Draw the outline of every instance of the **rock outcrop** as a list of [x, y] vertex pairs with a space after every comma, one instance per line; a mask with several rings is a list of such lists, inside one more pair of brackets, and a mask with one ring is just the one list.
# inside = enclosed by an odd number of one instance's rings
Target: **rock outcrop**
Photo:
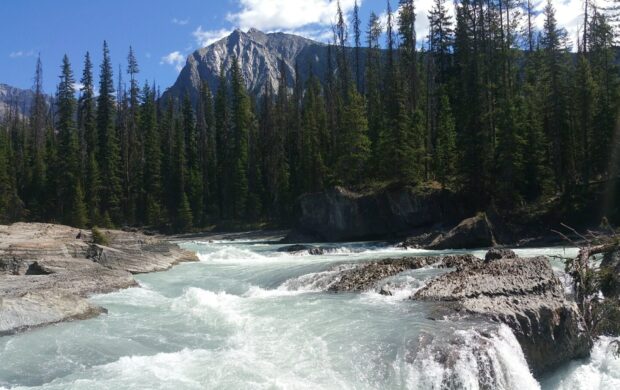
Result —
[[284, 240], [288, 242], [313, 241], [326, 241], [331, 242], [389, 238], [406, 235], [416, 229], [430, 227], [438, 221], [448, 223], [460, 221], [468, 211], [465, 203], [460, 201], [455, 194], [444, 190], [417, 191], [412, 188], [400, 186], [366, 194], [357, 193], [338, 187], [318, 193], [304, 195], [298, 199], [296, 207], [297, 220], [294, 231]]
[[93, 244], [90, 232], [59, 225], [27, 223], [19, 223], [8, 226], [0, 226], [0, 335], [12, 333], [33, 327], [45, 325], [67, 320], [90, 318], [106, 310], [93, 305], [86, 298], [91, 295], [137, 286], [132, 274], [166, 270], [180, 262], [198, 260], [194, 254], [180, 249], [177, 245], [138, 233], [107, 230], [102, 231], [109, 241], [107, 246]]
[[341, 275], [339, 280], [330, 286], [328, 291], [333, 292], [360, 292], [373, 289], [379, 281], [398, 274], [408, 270], [417, 269], [439, 262], [442, 259], [438, 257], [410, 257], [399, 259], [386, 259], [362, 264], [355, 268], [344, 270]]
[[486, 253], [485, 258], [485, 262], [489, 262], [505, 258], [517, 258], [517, 256], [515, 252], [509, 249], [505, 249], [493, 248]]
[[480, 263], [482, 260], [472, 255], [453, 255], [444, 257], [434, 256], [407, 257], [394, 259], [386, 259], [358, 264], [354, 267], [345, 269], [341, 272], [340, 278], [334, 283], [330, 285], [328, 291], [335, 292], [361, 292], [371, 290], [378, 287], [381, 281], [409, 270], [419, 269], [428, 266], [435, 265], [439, 268], [454, 268], [458, 269]]
[[591, 340], [585, 330], [583, 319], [575, 303], [566, 299], [561, 282], [557, 279], [547, 259], [542, 257], [532, 259], [512, 258], [503, 258], [462, 268], [434, 279], [415, 294], [415, 299], [439, 302], [461, 314], [465, 313], [485, 318], [508, 325], [513, 331], [522, 348], [530, 367], [535, 374], [540, 374], [570, 360], [587, 356], [591, 347]]
[[446, 234], [438, 236], [428, 247], [430, 249], [467, 249], [492, 247], [496, 245], [496, 241], [493, 233], [493, 229], [491, 224], [485, 213], [481, 213], [473, 217], [464, 220]]

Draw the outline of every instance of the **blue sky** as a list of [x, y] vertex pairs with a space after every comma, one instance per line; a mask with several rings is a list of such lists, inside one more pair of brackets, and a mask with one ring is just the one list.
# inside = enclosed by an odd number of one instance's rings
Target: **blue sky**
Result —
[[[124, 69], [129, 45], [133, 46], [141, 69], [140, 80], [154, 81], [164, 89], [173, 83], [188, 54], [228, 34], [235, 28], [246, 30], [253, 26], [266, 32], [282, 31], [295, 33], [319, 40], [326, 41], [335, 12], [335, 0], [103, 0], [0, 0], [0, 37], [0, 82], [23, 88], [31, 88], [36, 58], [40, 52], [43, 63], [45, 90], [50, 93], [55, 90], [62, 56], [66, 53], [71, 60], [77, 80], [81, 73], [84, 53], [90, 51], [98, 73], [103, 39], [109, 42], [116, 73], [120, 64]], [[555, 0], [559, 23], [568, 27], [571, 37], [577, 24], [581, 0]], [[380, 14], [385, 7], [386, 0], [361, 0], [361, 15], [365, 26], [371, 9]], [[426, 13], [434, 0], [417, 0], [420, 22], [418, 28], [420, 37], [425, 36], [427, 30]], [[341, 0], [343, 9], [350, 15], [355, 0]], [[398, 0], [392, 0], [394, 7]]]

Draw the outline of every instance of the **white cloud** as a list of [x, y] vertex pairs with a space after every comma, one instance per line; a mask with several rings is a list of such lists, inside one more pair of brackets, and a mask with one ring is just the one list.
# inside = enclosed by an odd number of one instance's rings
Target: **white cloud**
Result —
[[180, 19], [175, 17], [170, 21], [174, 24], [182, 26], [186, 25], [189, 23], [189, 19]]
[[333, 32], [331, 28], [301, 28], [303, 29], [289, 30], [284, 30], [280, 32], [302, 36], [315, 41], [327, 43], [333, 41]]
[[84, 89], [84, 85], [80, 83], [73, 83], [73, 87], [75, 91], [79, 92], [83, 87]]
[[200, 26], [191, 34], [195, 37], [197, 44], [201, 47], [205, 47], [229, 35], [232, 31], [228, 29], [210, 30], [206, 31], [202, 29], [202, 26]]
[[[569, 38], [576, 47], [577, 35], [583, 20], [583, 9], [582, 0], [551, 0], [556, 12], [556, 17], [559, 27], [566, 28]], [[428, 16], [430, 11], [434, 6], [435, 0], [416, 0], [416, 29], [418, 41], [418, 45], [425, 44], [429, 31], [429, 25]], [[535, 21], [536, 28], [542, 30], [545, 18], [543, 12], [547, 2], [546, 0], [534, 0], [534, 8], [536, 16]], [[453, 24], [455, 22], [455, 9], [454, 2], [447, 0], [445, 6], [452, 17]], [[387, 22], [387, 14], [384, 10], [380, 15], [380, 19], [384, 28]], [[398, 9], [394, 9], [394, 18], [395, 28], [397, 28]]]
[[[313, 39], [325, 42], [332, 39], [332, 31], [331, 26], [335, 23], [337, 7], [337, 2], [333, 0], [234, 0], [238, 5], [238, 10], [228, 14], [226, 18], [232, 25], [245, 31], [251, 28], [255, 28], [267, 32], [273, 32], [278, 31], [301, 35]], [[567, 29], [569, 38], [575, 45], [577, 36], [583, 16], [582, 0], [552, 0], [555, 8], [558, 25]], [[416, 0], [416, 29], [418, 40], [418, 45], [426, 44], [429, 28], [428, 14], [434, 6], [436, 0]], [[200, 47], [205, 47], [227, 36], [232, 32], [232, 28], [225, 28], [217, 30], [204, 30], [200, 25], [192, 34]], [[546, 4], [546, 0], [534, 0], [536, 15], [535, 21], [537, 28], [542, 29], [544, 21], [544, 16], [542, 12]], [[387, 19], [385, 8], [386, 4], [384, 0], [369, 2], [374, 11], [380, 15], [381, 23], [385, 26]], [[341, 6], [349, 22], [354, 6], [355, 0], [340, 0]], [[444, 4], [455, 23], [455, 7], [453, 1], [446, 0]], [[397, 0], [391, 0], [394, 8], [395, 26], [398, 18]], [[367, 21], [362, 21], [364, 29]], [[360, 7], [363, 1], [357, 0]]]
[[[335, 21], [337, 6], [337, 2], [332, 0], [239, 0], [240, 8], [239, 12], [228, 14], [227, 19], [236, 26], [244, 30], [254, 27], [260, 30], [271, 32], [272, 31], [304, 31], [304, 28], [311, 27], [315, 30], [321, 30], [321, 34], [313, 34], [318, 35], [324, 34], [325, 30], [330, 28]], [[356, 0], [341, 0], [341, 7], [345, 14], [352, 12]], [[357, 0], [360, 5], [363, 1]]]
[[35, 54], [33, 50], [27, 51], [23, 51], [19, 50], [21, 51], [10, 52], [9, 57], [13, 59], [23, 57], [30, 57], [35, 55], [33, 54]]
[[164, 64], [173, 65], [179, 73], [182, 69], [184, 65], [186, 59], [185, 56], [178, 51], [174, 51], [163, 57], [162, 58], [160, 64]]
[[[571, 41], [573, 45], [573, 49], [576, 49], [577, 41], [577, 37], [583, 21], [584, 10], [583, 7], [582, 0], [556, 0], [551, 2], [556, 11], [556, 19], [559, 27], [565, 28], [568, 33], [568, 37]], [[543, 11], [546, 6], [546, 1], [544, 0], [536, 4], [536, 9], [539, 13], [535, 20], [537, 28], [542, 30], [545, 18]]]
[[[417, 36], [417, 41], [419, 46], [425, 45], [429, 32], [429, 23], [428, 16], [431, 10], [434, 8], [435, 0], [419, 0], [415, 2], [416, 10], [416, 23], [415, 27]], [[455, 14], [456, 16], [454, 2], [448, 0], [444, 2], [444, 6], [447, 10], [449, 15], [452, 16], [452, 21], [455, 25]], [[380, 22], [385, 30], [387, 23], [387, 11], [384, 10], [379, 16]], [[399, 9], [393, 9], [394, 16], [393, 17], [394, 31], [396, 31], [398, 27], [398, 17]]]

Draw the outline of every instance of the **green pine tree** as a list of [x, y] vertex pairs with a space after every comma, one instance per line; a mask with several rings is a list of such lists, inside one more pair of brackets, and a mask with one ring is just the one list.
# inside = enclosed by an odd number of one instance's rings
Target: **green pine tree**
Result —
[[115, 115], [116, 107], [114, 93], [112, 66], [107, 43], [104, 40], [103, 51], [103, 61], [101, 65], [101, 69], [97, 107], [97, 129], [99, 137], [99, 149], [98, 163], [101, 171], [102, 185], [102, 208], [108, 215], [114, 223], [120, 223], [123, 218], [121, 210], [122, 191], [120, 153], [120, 148], [115, 123]]
[[452, 184], [456, 171], [455, 172], [457, 158], [456, 139], [456, 127], [451, 107], [448, 96], [445, 91], [440, 95], [439, 102], [439, 114], [437, 126], [437, 142], [435, 152], [435, 171], [437, 179], [443, 187], [449, 186]]
[[362, 96], [351, 86], [349, 89], [349, 95], [342, 114], [343, 131], [342, 150], [337, 163], [337, 175], [347, 185], [357, 184], [367, 179], [366, 172], [371, 151], [371, 145], [368, 136], [368, 122], [366, 118], [365, 107], [365, 102]]
[[140, 120], [140, 125], [141, 133], [144, 134], [144, 182], [142, 186], [145, 192], [144, 198], [146, 199], [145, 221], [148, 225], [157, 226], [162, 223], [162, 206], [161, 202], [162, 196], [162, 173], [161, 150], [159, 132], [157, 125], [157, 120], [156, 103], [154, 93], [146, 83], [142, 91], [143, 100], [141, 109]]
[[82, 172], [76, 124], [74, 119], [77, 105], [74, 87], [75, 82], [68, 58], [65, 54], [63, 59], [62, 72], [57, 94], [57, 124], [59, 141], [58, 146], [58, 167], [60, 175], [58, 189], [59, 211], [62, 221], [66, 224], [78, 227], [84, 227], [87, 222], [81, 182]]
[[232, 155], [230, 160], [231, 166], [231, 178], [232, 216], [235, 218], [242, 218], [246, 212], [246, 205], [248, 194], [248, 139], [251, 127], [254, 123], [254, 117], [251, 107], [250, 100], [245, 87], [238, 60], [236, 57], [233, 61], [231, 86], [232, 140]]

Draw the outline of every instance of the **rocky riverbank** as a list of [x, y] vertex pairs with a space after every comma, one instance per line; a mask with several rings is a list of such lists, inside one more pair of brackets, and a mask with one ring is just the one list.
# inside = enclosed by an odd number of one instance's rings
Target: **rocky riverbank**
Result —
[[437, 306], [438, 318], [450, 317], [480, 319], [506, 325], [513, 331], [533, 372], [539, 375], [571, 360], [588, 356], [592, 343], [581, 314], [576, 304], [565, 296], [564, 287], [555, 274], [548, 260], [544, 257], [528, 258], [518, 258], [511, 250], [490, 250], [484, 260], [470, 255], [437, 257], [419, 257], [399, 259], [389, 259], [362, 264], [351, 269], [344, 269], [337, 281], [328, 288], [333, 292], [358, 292], [376, 289], [381, 280], [411, 269], [416, 269], [430, 265], [454, 269], [433, 279], [410, 299], [434, 302]]
[[91, 232], [60, 225], [29, 223], [18, 223], [8, 226], [0, 225], [0, 335], [10, 334], [31, 328], [74, 319], [85, 319], [104, 313], [105, 309], [94, 305], [87, 300], [89, 296], [137, 286], [132, 274], [163, 271], [181, 262], [197, 261], [195, 254], [182, 250], [176, 245], [159, 238], [146, 236], [140, 233], [109, 230], [100, 230], [106, 244], [94, 244]]

